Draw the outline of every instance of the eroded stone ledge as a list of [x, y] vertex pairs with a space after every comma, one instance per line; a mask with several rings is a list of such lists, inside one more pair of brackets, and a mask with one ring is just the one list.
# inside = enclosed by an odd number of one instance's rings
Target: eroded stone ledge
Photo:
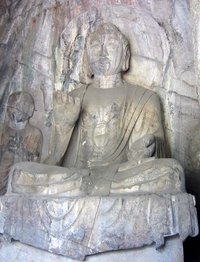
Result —
[[170, 236], [179, 235], [181, 242], [188, 236], [195, 236], [198, 232], [196, 213], [194, 205], [194, 197], [188, 194], [182, 193], [174, 195], [154, 195], [156, 194], [118, 197], [91, 197], [75, 199], [59, 198], [32, 198], [5, 195], [1, 199], [0, 228], [0, 232], [10, 239], [18, 240], [23, 243], [58, 254], [80, 260], [84, 260], [85, 256], [108, 251], [126, 249], [131, 249], [141, 247], [155, 243], [157, 247], [163, 246], [165, 238]]

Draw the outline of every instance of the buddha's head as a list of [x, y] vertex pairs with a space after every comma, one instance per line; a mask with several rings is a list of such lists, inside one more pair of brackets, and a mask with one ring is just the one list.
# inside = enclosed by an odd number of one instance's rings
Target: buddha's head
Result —
[[27, 121], [33, 114], [35, 108], [34, 103], [34, 101], [32, 97], [29, 93], [20, 91], [18, 92], [16, 92], [10, 95], [8, 99], [7, 109], [8, 115], [11, 121], [18, 123], [22, 123]]
[[117, 27], [110, 23], [106, 23], [99, 26], [94, 32], [90, 34], [87, 44], [87, 53], [89, 66], [92, 74], [95, 75], [111, 75], [119, 73], [125, 71], [127, 71], [129, 67], [130, 53], [129, 45], [128, 41], [124, 36], [117, 28]]

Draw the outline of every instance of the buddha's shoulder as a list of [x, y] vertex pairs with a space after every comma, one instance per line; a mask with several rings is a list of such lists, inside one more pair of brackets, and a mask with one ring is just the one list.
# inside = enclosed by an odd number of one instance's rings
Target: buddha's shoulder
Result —
[[127, 82], [125, 82], [125, 86], [128, 88], [126, 88], [127, 92], [127, 95], [130, 97], [135, 97], [136, 99], [140, 97], [145, 95], [147, 98], [149, 102], [158, 101], [159, 103], [159, 95], [155, 92], [149, 89], [136, 85], [131, 84]]
[[69, 92], [69, 95], [73, 97], [80, 97], [78, 98], [82, 99], [87, 89], [87, 85], [81, 85], [80, 87], [76, 88], [73, 90]]
[[154, 95], [158, 95], [153, 91], [151, 90], [141, 86], [132, 84], [127, 82], [124, 82], [125, 87], [126, 85], [127, 91], [127, 92], [132, 93], [136, 93], [134, 92], [141, 93], [149, 93], [151, 95], [156, 94]]

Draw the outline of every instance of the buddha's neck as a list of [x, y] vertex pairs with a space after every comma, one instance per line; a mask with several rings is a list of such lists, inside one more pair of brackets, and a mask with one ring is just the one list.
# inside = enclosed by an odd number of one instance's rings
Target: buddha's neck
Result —
[[23, 130], [26, 126], [28, 122], [29, 121], [21, 122], [15, 122], [10, 120], [9, 122], [9, 126], [11, 129], [18, 130]]
[[118, 87], [122, 85], [122, 80], [120, 72], [119, 74], [110, 75], [106, 76], [105, 75], [97, 76], [94, 77], [94, 81], [96, 82], [98, 87], [104, 89], [110, 88], [114, 88]]

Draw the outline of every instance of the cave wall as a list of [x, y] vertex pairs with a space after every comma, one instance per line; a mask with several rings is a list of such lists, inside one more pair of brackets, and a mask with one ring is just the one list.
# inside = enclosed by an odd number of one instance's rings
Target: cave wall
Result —
[[[165, 131], [169, 154], [181, 162], [185, 169], [187, 177], [186, 181], [188, 190], [197, 196], [197, 206], [200, 206], [200, 189], [199, 169], [195, 167], [194, 156], [191, 152], [191, 143], [194, 148], [193, 152], [200, 152], [200, 112], [199, 108], [200, 82], [200, 7], [199, 0], [55, 0], [0, 0], [0, 129], [4, 125], [6, 118], [5, 109], [9, 94], [20, 89], [29, 92], [34, 98], [36, 108], [31, 123], [42, 131], [44, 139], [42, 161], [48, 157], [50, 147], [53, 122], [52, 116], [53, 106], [53, 94], [55, 90], [61, 90], [68, 91], [88, 82], [87, 71], [84, 51], [87, 35], [101, 22], [112, 22], [120, 29], [129, 40], [131, 47], [131, 57], [130, 70], [123, 77], [131, 83], [139, 85], [157, 92], [161, 98]], [[192, 244], [196, 251], [191, 252], [191, 242], [190, 241], [188, 254], [193, 254], [197, 259], [199, 240]]]
[[163, 109], [163, 118], [168, 146], [171, 156], [177, 159], [188, 170], [192, 170], [191, 162], [190, 145], [194, 129], [200, 121], [200, 113], [198, 99], [199, 73], [194, 73], [199, 71], [199, 48], [197, 44], [198, 40], [194, 38], [197, 15], [195, 1], [179, 0], [104, 0], [100, 1], [96, 0], [54, 0], [50, 1], [38, 0], [33, 1], [19, 0], [3, 0], [0, 4], [0, 97], [1, 104], [0, 115], [1, 124], [6, 120], [5, 107], [9, 94], [16, 90], [24, 90], [29, 92], [33, 95], [36, 105], [36, 109], [31, 122], [42, 130], [44, 138], [43, 154], [42, 159], [46, 159], [48, 155], [50, 139], [52, 128], [52, 117], [53, 103], [52, 99], [54, 90], [62, 89], [66, 91], [76, 88], [87, 81], [87, 68], [85, 63], [84, 52], [85, 43], [88, 33], [94, 29], [97, 24], [104, 22], [112, 22], [118, 27], [130, 41], [132, 58], [130, 69], [124, 77], [127, 81], [153, 90], [160, 95]]

